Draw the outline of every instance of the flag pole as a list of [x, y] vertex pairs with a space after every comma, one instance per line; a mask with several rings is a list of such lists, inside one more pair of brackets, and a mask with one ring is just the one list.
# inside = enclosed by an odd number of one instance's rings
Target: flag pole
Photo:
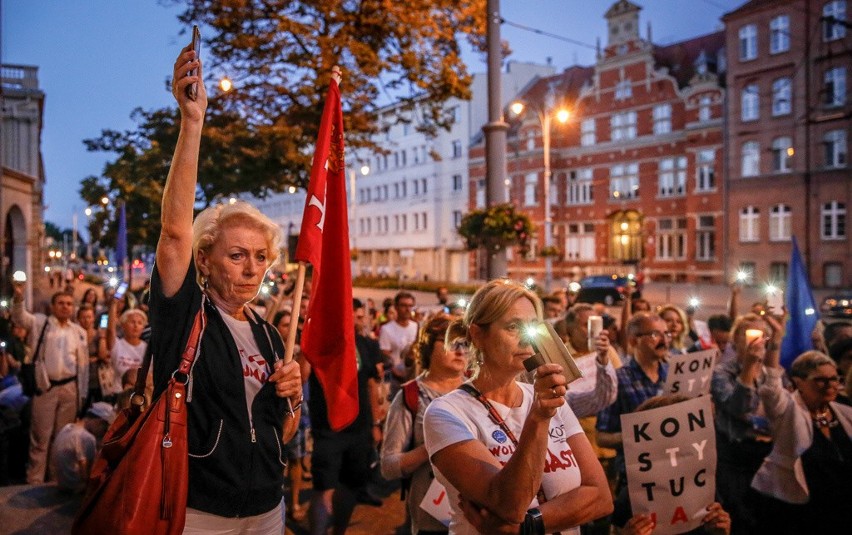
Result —
[[300, 311], [300, 307], [305, 279], [306, 271], [306, 263], [301, 261], [298, 264], [297, 279], [295, 285], [292, 312], [291, 311], [290, 327], [286, 343], [286, 348], [284, 359], [285, 364], [289, 363], [293, 358]]

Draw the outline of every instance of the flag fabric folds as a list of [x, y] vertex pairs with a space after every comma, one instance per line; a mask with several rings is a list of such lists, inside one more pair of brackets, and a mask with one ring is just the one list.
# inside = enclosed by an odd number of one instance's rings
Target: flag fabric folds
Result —
[[352, 423], [358, 415], [358, 389], [349, 246], [349, 235], [346, 197], [342, 107], [338, 81], [331, 79], [319, 130], [298, 243], [295, 255], [296, 260], [313, 264], [312, 290], [301, 341], [301, 349], [312, 366], [312, 370], [322, 387], [328, 409], [328, 420], [332, 430], [339, 431]]
[[785, 305], [788, 316], [784, 337], [781, 346], [781, 365], [788, 369], [793, 360], [803, 352], [813, 349], [812, 334], [818, 320], [817, 308], [812, 294], [807, 273], [795, 237], [792, 238], [792, 250], [785, 295]]

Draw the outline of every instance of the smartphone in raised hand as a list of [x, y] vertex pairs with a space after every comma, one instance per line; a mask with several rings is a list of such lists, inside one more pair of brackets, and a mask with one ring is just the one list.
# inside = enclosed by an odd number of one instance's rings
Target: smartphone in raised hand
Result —
[[524, 361], [525, 368], [531, 372], [541, 365], [547, 363], [555, 363], [562, 366], [564, 375], [569, 383], [583, 376], [581, 371], [577, 366], [571, 353], [559, 337], [552, 325], [547, 322], [534, 322], [527, 327], [524, 335], [536, 353]]
[[122, 282], [118, 287], [115, 292], [114, 297], [114, 299], [118, 300], [123, 298], [128, 288], [128, 283], [126, 282]]
[[[200, 52], [201, 40], [200, 31], [197, 25], [193, 25], [191, 46], [196, 55], [196, 59], [200, 58]], [[194, 101], [197, 97], [197, 83], [193, 83], [186, 87], [186, 94], [188, 98]], [[188, 72], [187, 76], [197, 76], [197, 69], [193, 69]]]

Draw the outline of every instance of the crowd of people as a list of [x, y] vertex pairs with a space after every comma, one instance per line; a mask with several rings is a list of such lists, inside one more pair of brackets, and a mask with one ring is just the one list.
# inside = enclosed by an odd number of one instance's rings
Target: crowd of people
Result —
[[[150, 285], [139, 295], [89, 288], [78, 302], [68, 288], [53, 293], [47, 311], [33, 310], [19, 284], [1, 321], [0, 484], [55, 482], [72, 493], [82, 490], [98, 445], [117, 411], [126, 406], [139, 369], [154, 354], [145, 395], [149, 401], [161, 393], [176, 370], [196, 316], [205, 318], [197, 362], [186, 373], [190, 469], [185, 533], [282, 533], [286, 520], [309, 523], [311, 534], [345, 533], [356, 503], [382, 505], [369, 484], [379, 479], [398, 480], [407, 506], [404, 528], [415, 535], [486, 533], [596, 533], [650, 534], [655, 517], [631, 511], [621, 416], [684, 402], [664, 389], [672, 357], [714, 348], [717, 358], [709, 394], [715, 411], [716, 457], [715, 500], [702, 505], [700, 533], [794, 533], [840, 531], [845, 524], [843, 502], [852, 490], [852, 408], [846, 385], [852, 381], [852, 322], [820, 323], [814, 334], [815, 350], [799, 355], [785, 371], [779, 362], [784, 316], [756, 302], [746, 314], [739, 314], [739, 287], [734, 286], [729, 313], [698, 320], [693, 309], [646, 301], [628, 289], [619, 319], [600, 304], [576, 302], [577, 294], [565, 289], [541, 297], [520, 283], [498, 279], [480, 286], [467, 304], [451, 302], [447, 288], [438, 288], [435, 302], [418, 306], [413, 294], [402, 291], [379, 305], [370, 300], [353, 299], [359, 408], [356, 419], [343, 430], [331, 429], [327, 399], [300, 348], [302, 321], [296, 323], [294, 360], [284, 359], [294, 313], [303, 321], [310, 299], [310, 284], [298, 303], [291, 288], [279, 281], [270, 295], [260, 294], [280, 250], [280, 230], [249, 203], [215, 205], [194, 216], [193, 209], [206, 96], [195, 51], [185, 48], [175, 64], [173, 92], [181, 111], [180, 134], [163, 196], [162, 229]], [[583, 377], [569, 384], [568, 371], [556, 363], [529, 363], [538, 350], [525, 329], [547, 321], [568, 349]], [[197, 98], [187, 96], [186, 87], [198, 83]], [[311, 499], [301, 500], [309, 482]]]

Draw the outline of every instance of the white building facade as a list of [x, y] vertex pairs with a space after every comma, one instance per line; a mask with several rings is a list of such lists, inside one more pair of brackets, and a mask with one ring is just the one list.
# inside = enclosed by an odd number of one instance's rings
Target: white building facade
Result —
[[[452, 127], [431, 138], [418, 131], [419, 111], [404, 111], [398, 103], [379, 110], [379, 123], [384, 125], [383, 132], [375, 141], [383, 153], [347, 152], [350, 244], [353, 260], [353, 275], [384, 276], [409, 280], [438, 280], [450, 282], [467, 282], [469, 278], [469, 254], [455, 230], [469, 206], [469, 146], [487, 121], [487, 74], [475, 74], [471, 87], [472, 99], [468, 101], [453, 99], [445, 104], [446, 113], [453, 117]], [[277, 194], [255, 202], [259, 209], [278, 223], [287, 236], [298, 235], [306, 193], [300, 192]], [[553, 74], [553, 67], [510, 61], [502, 75], [502, 105], [508, 103], [534, 78]]]

